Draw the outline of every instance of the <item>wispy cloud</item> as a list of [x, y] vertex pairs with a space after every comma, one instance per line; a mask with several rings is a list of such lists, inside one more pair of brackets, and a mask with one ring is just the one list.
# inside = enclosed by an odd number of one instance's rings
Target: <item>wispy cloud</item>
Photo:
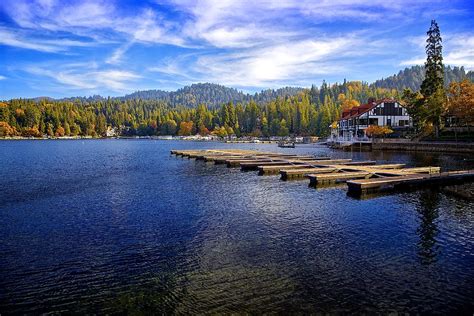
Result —
[[319, 74], [326, 74], [339, 66], [328, 66], [325, 61], [331, 54], [335, 54], [348, 45], [350, 45], [351, 40], [343, 38], [324, 41], [307, 40], [272, 46], [233, 55], [225, 55], [219, 58], [212, 57], [202, 57], [197, 60], [197, 69], [204, 74], [210, 74], [218, 82], [223, 82], [233, 85], [253, 85], [258, 86], [267, 85], [273, 82], [287, 81], [293, 77], [306, 78]]
[[95, 63], [87, 64], [82, 64], [72, 64], [56, 65], [54, 71], [50, 70], [51, 66], [30, 66], [23, 69], [24, 71], [37, 76], [53, 78], [53, 80], [67, 88], [72, 89], [87, 90], [94, 91], [98, 89], [109, 90], [117, 92], [125, 92], [135, 90], [128, 85], [135, 80], [140, 78], [140, 75], [129, 71], [114, 69], [100, 69]]
[[[300, 83], [316, 75], [327, 74], [334, 72], [341, 72], [344, 67], [336, 62], [337, 58], [343, 56], [347, 47], [355, 45], [361, 40], [351, 36], [331, 39], [293, 41], [285, 43], [277, 43], [272, 46], [249, 49], [245, 49], [238, 52], [225, 52], [218, 54], [203, 54], [196, 56], [190, 55], [186, 58], [170, 59], [163, 62], [158, 66], [148, 68], [148, 71], [159, 72], [193, 82], [198, 81], [206, 81], [217, 82], [228, 85], [242, 87], [248, 87], [252, 86], [261, 87], [277, 86], [287, 82]], [[188, 57], [194, 61], [189, 63]]]
[[191, 18], [185, 25], [183, 33], [191, 38], [200, 38], [217, 47], [245, 47], [298, 35], [303, 36], [310, 36], [315, 31], [314, 26], [325, 23], [339, 21], [365, 23], [368, 27], [373, 23], [381, 24], [385, 22], [398, 20], [399, 23], [417, 14], [419, 10], [435, 3], [440, 8], [444, 6], [444, 2], [440, 0], [422, 0], [415, 2], [408, 0], [391, 1], [381, 0], [364, 1], [334, 0], [325, 0], [321, 1], [307, 0], [292, 1], [288, 0], [263, 0], [259, 1], [247, 0], [234, 1], [230, 0], [215, 1], [211, 0], [173, 0], [173, 4], [183, 11], [188, 13]]
[[446, 45], [450, 44], [450, 48], [445, 56], [445, 63], [448, 64], [460, 66], [464, 66], [470, 70], [474, 70], [474, 35], [470, 34], [463, 34], [461, 35], [453, 36], [447, 43]]
[[67, 2], [51, 0], [5, 0], [2, 6], [4, 11], [20, 26], [24, 28], [60, 32], [65, 32], [98, 40], [97, 32], [102, 30], [101, 37], [110, 37], [125, 36], [142, 42], [170, 44], [175, 45], [184, 45], [184, 40], [176, 36], [170, 25], [164, 22], [158, 13], [150, 9], [142, 9], [133, 14], [123, 14], [112, 2], [98, 1]]
[[116, 49], [109, 58], [107, 58], [105, 62], [109, 64], [117, 64], [121, 62], [123, 57], [126, 52], [134, 43], [134, 41], [132, 40], [128, 42], [127, 42]]
[[45, 52], [56, 53], [65, 51], [72, 47], [89, 47], [93, 45], [93, 43], [83, 41], [67, 39], [68, 38], [58, 39], [53, 39], [36, 36], [29, 31], [21, 30], [14, 30], [10, 28], [0, 27], [0, 44], [4, 45]]
[[0, 75], [0, 80], [4, 80], [8, 78], [2, 75]]

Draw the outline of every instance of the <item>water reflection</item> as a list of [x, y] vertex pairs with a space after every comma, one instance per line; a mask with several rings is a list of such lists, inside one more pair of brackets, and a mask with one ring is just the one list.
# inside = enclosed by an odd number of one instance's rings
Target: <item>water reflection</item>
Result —
[[[315, 146], [283, 150], [268, 144], [236, 144], [122, 140], [94, 141], [80, 142], [0, 142], [0, 200], [0, 312], [15, 314], [67, 313], [144, 314], [315, 313], [410, 313], [414, 314], [445, 313], [472, 314], [474, 291], [474, 229], [474, 214], [468, 201], [430, 191], [395, 192], [368, 200], [355, 200], [344, 195], [347, 185], [307, 188], [307, 181], [278, 181], [279, 176], [258, 177], [256, 172], [242, 173], [239, 169], [169, 156], [170, 149], [238, 148], [348, 158], [351, 153]], [[353, 152], [353, 158], [361, 160], [391, 161], [410, 165], [439, 163], [444, 169], [473, 168], [473, 162], [465, 162], [461, 156], [386, 152]]]
[[436, 262], [439, 249], [436, 238], [438, 234], [438, 228], [436, 222], [439, 216], [438, 208], [440, 200], [440, 194], [435, 190], [424, 190], [420, 192], [420, 197], [419, 204], [416, 210], [419, 214], [420, 221], [420, 225], [417, 230], [420, 239], [418, 243], [418, 254], [422, 264], [431, 264]]
[[[176, 313], [176, 309], [182, 298], [186, 293], [186, 289], [177, 285], [178, 281], [173, 273], [169, 273], [153, 277], [151, 281], [134, 286], [103, 304], [100, 309], [109, 313], [128, 315], [152, 315], [157, 313], [157, 311], [164, 315], [170, 315]], [[92, 308], [87, 309], [80, 308], [76, 311], [86, 312]], [[87, 302], [81, 302], [80, 306], [87, 306]]]

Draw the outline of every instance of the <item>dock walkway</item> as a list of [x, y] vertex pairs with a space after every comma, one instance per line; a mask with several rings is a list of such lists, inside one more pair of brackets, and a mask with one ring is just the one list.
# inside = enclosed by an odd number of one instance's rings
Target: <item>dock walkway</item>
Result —
[[407, 186], [414, 187], [422, 187], [428, 185], [435, 185], [454, 184], [474, 181], [474, 170], [467, 170], [448, 172], [442, 172], [438, 166], [431, 166], [411, 168], [406, 168], [404, 164], [378, 164], [374, 161], [353, 161], [349, 159], [332, 159], [328, 157], [318, 157], [312, 156], [247, 150], [229, 149], [214, 149], [212, 150], [172, 150], [171, 154], [178, 156], [197, 159], [218, 164], [225, 164], [229, 167], [240, 167], [242, 171], [257, 170], [260, 175], [269, 175], [280, 174], [282, 180], [297, 179], [309, 179], [311, 185], [325, 185], [346, 182], [349, 194], [358, 196], [371, 192], [383, 191]]

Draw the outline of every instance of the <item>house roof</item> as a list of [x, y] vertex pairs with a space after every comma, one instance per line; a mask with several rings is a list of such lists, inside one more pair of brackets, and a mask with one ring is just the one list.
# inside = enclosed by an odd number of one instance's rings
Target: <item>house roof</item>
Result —
[[340, 119], [338, 120], [344, 120], [361, 116], [363, 114], [371, 110], [380, 104], [386, 102], [397, 102], [396, 100], [392, 99], [384, 98], [371, 103], [363, 104], [343, 111]]

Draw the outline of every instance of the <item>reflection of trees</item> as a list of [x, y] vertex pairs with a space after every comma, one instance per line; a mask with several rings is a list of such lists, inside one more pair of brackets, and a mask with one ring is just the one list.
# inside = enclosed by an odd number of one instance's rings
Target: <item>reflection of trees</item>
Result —
[[436, 238], [438, 231], [437, 226], [435, 222], [439, 215], [437, 208], [439, 204], [439, 193], [431, 190], [421, 191], [420, 200], [420, 205], [417, 209], [420, 216], [420, 225], [416, 232], [420, 238], [418, 245], [419, 249], [418, 254], [423, 264], [430, 264], [436, 261], [436, 257], [438, 250], [438, 246], [436, 243]]

